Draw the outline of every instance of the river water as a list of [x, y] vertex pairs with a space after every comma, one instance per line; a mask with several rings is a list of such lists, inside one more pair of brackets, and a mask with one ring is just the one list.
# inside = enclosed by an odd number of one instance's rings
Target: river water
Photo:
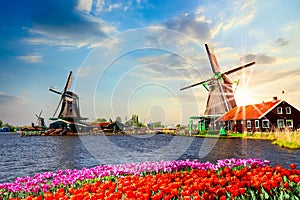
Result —
[[106, 164], [115, 164], [146, 161], [198, 159], [203, 162], [214, 162], [219, 159], [234, 158], [258, 158], [271, 161], [271, 165], [281, 165], [287, 168], [291, 162], [296, 163], [300, 168], [300, 150], [291, 150], [272, 145], [270, 141], [233, 139], [214, 139], [164, 135], [160, 135], [110, 136], [89, 135], [77, 137], [68, 136], [46, 137], [41, 136], [31, 137], [21, 137], [17, 134], [4, 133], [0, 133], [0, 183], [11, 182], [17, 177], [32, 176], [37, 173], [48, 171], [55, 171], [59, 169], [76, 169], [89, 168], [97, 165]]

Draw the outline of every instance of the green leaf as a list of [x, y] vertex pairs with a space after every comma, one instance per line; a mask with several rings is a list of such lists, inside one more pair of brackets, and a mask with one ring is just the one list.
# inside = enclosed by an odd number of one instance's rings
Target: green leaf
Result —
[[262, 188], [262, 191], [264, 199], [269, 199], [270, 197], [268, 193]]
[[285, 199], [289, 199], [290, 197], [291, 196], [287, 193], [284, 193], [284, 197]]
[[284, 200], [284, 194], [282, 190], [280, 193], [279, 199], [281, 200]]
[[250, 199], [257, 200], [256, 196], [253, 190], [250, 190], [250, 193], [252, 198]]
[[264, 200], [264, 195], [262, 193], [259, 195], [261, 200]]

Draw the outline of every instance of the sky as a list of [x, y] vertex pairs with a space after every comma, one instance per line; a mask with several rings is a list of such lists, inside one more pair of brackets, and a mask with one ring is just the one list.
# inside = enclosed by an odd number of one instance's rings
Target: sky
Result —
[[218, 60], [222, 72], [252, 61], [257, 62], [253, 66], [230, 75], [231, 80], [239, 80], [239, 84], [234, 87], [237, 104], [242, 105], [258, 103], [271, 100], [275, 96], [288, 102], [300, 110], [300, 52], [299, 48], [300, 40], [300, 4], [298, 0], [285, 1], [281, 0], [266, 1], [248, 0], [229, 1], [189, 0], [160, 1], [142, 0], [117, 1], [103, 0], [75, 0], [53, 1], [38, 0], [18, 1], [3, 1], [0, 10], [0, 70], [0, 119], [5, 123], [22, 126], [29, 125], [37, 120], [35, 115], [41, 112], [47, 124], [52, 123], [48, 119], [52, 117], [60, 99], [59, 95], [49, 91], [50, 86], [62, 91], [65, 85], [69, 72], [73, 71], [72, 91], [79, 95], [81, 115], [92, 121], [98, 118], [114, 119], [120, 115], [123, 122], [133, 114], [137, 114], [143, 123], [160, 121], [164, 124], [187, 124], [189, 116], [200, 115], [204, 113], [208, 92], [201, 86], [181, 91], [182, 87], [210, 78], [213, 73], [203, 44], [208, 44]]

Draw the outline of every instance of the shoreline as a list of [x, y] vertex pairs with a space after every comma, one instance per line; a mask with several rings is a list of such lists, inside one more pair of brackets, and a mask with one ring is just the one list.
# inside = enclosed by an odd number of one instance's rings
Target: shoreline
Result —
[[[78, 133], [72, 133], [64, 136], [82, 136], [86, 135], [105, 136], [116, 136], [139, 135], [145, 135], [150, 134], [154, 135], [159, 134], [164, 134], [176, 136], [196, 137], [199, 138], [210, 138], [231, 139], [239, 139], [262, 140], [267, 140], [273, 142], [271, 143], [280, 147], [289, 149], [298, 150], [300, 149], [300, 132], [258, 132], [250, 135], [249, 133], [230, 133], [226, 135], [214, 134], [188, 134], [184, 131], [175, 132], [173, 131], [170, 132], [157, 130], [143, 130], [141, 131], [133, 131], [129, 132], [124, 131], [120, 132], [107, 132], [99, 131], [101, 132]], [[20, 132], [8, 132], [14, 134], [18, 134], [22, 137], [41, 136], [62, 136], [60, 135], [43, 135], [42, 131], [25, 131]]]

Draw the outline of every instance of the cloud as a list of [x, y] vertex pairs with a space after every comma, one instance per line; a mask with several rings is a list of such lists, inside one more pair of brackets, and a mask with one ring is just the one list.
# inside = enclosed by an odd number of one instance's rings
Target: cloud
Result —
[[[293, 90], [293, 88], [297, 88], [299, 84], [300, 72], [300, 70], [296, 69], [290, 70], [282, 70], [278, 71], [278, 70], [270, 72], [271, 71], [266, 71], [263, 69], [253, 68], [253, 71], [249, 70], [245, 70], [243, 73], [243, 78], [244, 76], [249, 84], [250, 88], [251, 87], [258, 91], [259, 90], [263, 91], [266, 94], [262, 94], [260, 95], [265, 95], [270, 92], [272, 92], [275, 90], [282, 90], [279, 88], [284, 88], [289, 90]], [[288, 80], [290, 81], [285, 81]]]
[[[109, 25], [103, 20], [87, 14], [81, 12], [91, 12], [91, 2], [80, 3], [82, 2], [80, 0], [77, 5], [69, 3], [64, 4], [50, 1], [47, 6], [43, 5], [38, 10], [32, 17], [32, 26], [27, 28], [28, 32], [32, 35], [24, 40], [32, 44], [37, 45], [45, 44], [55, 46], [63, 46], [79, 48], [85, 46], [91, 47], [93, 44], [103, 40], [109, 35], [118, 32], [114, 27]], [[78, 13], [78, 10], [83, 11]]]
[[0, 104], [8, 104], [6, 103], [12, 104], [16, 103], [23, 104], [27, 103], [29, 100], [26, 98], [21, 96], [17, 96], [4, 93], [5, 92], [0, 91]]
[[187, 13], [171, 19], [163, 23], [162, 25], [166, 28], [175, 30], [179, 32], [187, 35], [195, 39], [200, 40], [209, 40], [211, 36], [210, 33], [211, 33], [209, 25], [209, 21], [195, 13]]
[[275, 63], [276, 59], [275, 57], [268, 56], [264, 54], [248, 54], [240, 58], [240, 61], [243, 62], [248, 62], [255, 61], [257, 65], [258, 64], [271, 64]]
[[93, 5], [93, 0], [78, 0], [76, 8], [77, 10], [83, 12], [88, 12], [88, 14], [91, 10]]
[[275, 42], [278, 46], [285, 46], [289, 45], [289, 41], [287, 41], [282, 38], [278, 38]]
[[121, 3], [116, 3], [114, 4], [109, 4], [106, 10], [106, 11], [110, 12], [114, 9], [120, 8], [122, 5]]
[[216, 13], [215, 16], [216, 16], [214, 21], [215, 21], [216, 26], [212, 28], [213, 30], [213, 36], [222, 31], [222, 35], [223, 33], [235, 28], [249, 24], [254, 19], [257, 9], [255, 5], [256, 0], [248, 0], [244, 1], [224, 2], [223, 6], [221, 10], [219, 9], [219, 5], [211, 4], [216, 6], [214, 6], [208, 7], [206, 12], [209, 16], [209, 13]]
[[[182, 80], [184, 81], [185, 79], [192, 80], [199, 79], [203, 73], [203, 71], [206, 71], [204, 67], [200, 68], [199, 66], [194, 66], [195, 63], [191, 63], [185, 58], [183, 58], [175, 54], [166, 53], [159, 56], [147, 56], [139, 58], [140, 62], [145, 63], [142, 69], [145, 73], [139, 73], [139, 76], [147, 76], [150, 78], [157, 80], [167, 80], [165, 81], [174, 80]], [[203, 61], [202, 59], [201, 62]]]
[[29, 63], [39, 63], [43, 62], [43, 56], [35, 53], [33, 54], [26, 55], [20, 56], [16, 57], [24, 62]]

